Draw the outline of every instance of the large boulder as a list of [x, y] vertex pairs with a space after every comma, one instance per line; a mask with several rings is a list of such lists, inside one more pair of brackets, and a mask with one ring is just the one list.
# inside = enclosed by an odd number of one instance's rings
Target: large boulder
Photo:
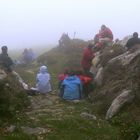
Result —
[[135, 97], [135, 94], [132, 93], [131, 90], [124, 90], [121, 94], [114, 99], [106, 114], [106, 120], [109, 120], [110, 119], [119, 112], [120, 109], [127, 103], [131, 103]]
[[101, 86], [102, 85], [103, 75], [103, 67], [100, 67], [95, 77], [95, 81], [98, 86]]
[[126, 65], [130, 64], [131, 61], [140, 54], [140, 46], [138, 46], [136, 50], [134, 52], [128, 51], [123, 54], [120, 55], [110, 60], [108, 63], [114, 63], [119, 60], [122, 64], [122, 65]]
[[4, 70], [0, 69], [0, 80], [2, 80], [6, 78], [7, 76], [6, 72]]
[[129, 35], [125, 37], [117, 43], [121, 44], [119, 45], [125, 46], [127, 42], [131, 37], [132, 39], [132, 35]]

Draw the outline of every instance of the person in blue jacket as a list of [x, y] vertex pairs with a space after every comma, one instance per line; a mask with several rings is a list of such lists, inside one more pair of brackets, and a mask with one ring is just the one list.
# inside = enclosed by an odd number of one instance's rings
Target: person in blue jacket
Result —
[[71, 71], [68, 77], [66, 77], [63, 81], [61, 85], [61, 90], [62, 94], [61, 94], [63, 99], [68, 100], [77, 100], [81, 99], [82, 91], [82, 85], [81, 80], [74, 74], [75, 73]]

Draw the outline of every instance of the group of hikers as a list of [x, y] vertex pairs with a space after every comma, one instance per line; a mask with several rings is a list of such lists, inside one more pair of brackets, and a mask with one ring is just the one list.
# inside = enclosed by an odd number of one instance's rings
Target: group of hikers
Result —
[[31, 48], [29, 49], [25, 48], [22, 54], [22, 63], [28, 64], [27, 63], [31, 62], [36, 59], [36, 55], [35, 54]]
[[[100, 31], [95, 35], [94, 39], [94, 43], [89, 43], [89, 44], [83, 51], [81, 63], [82, 69], [65, 69], [64, 72], [58, 75], [58, 79], [59, 85], [58, 83], [59, 92], [59, 96], [64, 99], [67, 100], [79, 100], [86, 97], [92, 92], [94, 87], [93, 82], [94, 78], [94, 74], [90, 72], [92, 61], [96, 54], [96, 51], [100, 51], [103, 47], [111, 46], [113, 42], [113, 34], [111, 30], [107, 27], [104, 25], [102, 25]], [[25, 89], [29, 92], [27, 93], [32, 93], [36, 92], [44, 94], [48, 93], [52, 91], [51, 82], [51, 77], [48, 71], [48, 70], [47, 66], [43, 65], [40, 68], [38, 73], [36, 77], [36, 87], [34, 88], [28, 88], [27, 84], [25, 84], [22, 80], [20, 80], [21, 82], [24, 86], [23, 87], [27, 86], [26, 87]], [[8, 50], [7, 46], [2, 46], [2, 52], [0, 55], [0, 64], [7, 73], [9, 73], [13, 71], [12, 67], [14, 63], [13, 63], [12, 59], [8, 56]], [[138, 33], [134, 31], [133, 36], [133, 37], [128, 40], [126, 44], [126, 47], [129, 51], [132, 47], [137, 44], [140, 44], [140, 40], [138, 37]], [[26, 54], [28, 50], [25, 49], [23, 53], [24, 56], [28, 55]], [[16, 72], [12, 72], [16, 75], [17, 76]]]

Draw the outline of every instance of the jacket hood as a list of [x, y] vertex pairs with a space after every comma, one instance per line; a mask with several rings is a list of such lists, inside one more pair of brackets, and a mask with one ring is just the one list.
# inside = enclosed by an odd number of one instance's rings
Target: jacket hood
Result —
[[40, 71], [38, 72], [43, 73], [47, 73], [48, 71], [47, 67], [44, 65], [40, 67]]

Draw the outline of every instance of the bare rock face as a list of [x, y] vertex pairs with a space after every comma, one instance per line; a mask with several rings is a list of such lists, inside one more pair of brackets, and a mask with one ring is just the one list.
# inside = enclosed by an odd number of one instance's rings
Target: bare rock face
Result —
[[130, 64], [130, 63], [134, 58], [140, 54], [140, 47], [139, 49], [132, 53], [128, 51], [127, 52], [112, 59], [107, 63], [113, 63], [118, 60], [120, 60], [122, 64], [122, 65], [126, 65]]
[[137, 140], [140, 140], [140, 136], [139, 136]]
[[125, 37], [120, 41], [119, 42], [120, 45], [125, 46], [127, 42], [131, 37], [132, 39], [132, 35], [129, 35]]
[[120, 109], [127, 103], [131, 103], [135, 97], [135, 95], [130, 91], [132, 90], [124, 90], [119, 96], [114, 99], [106, 114], [106, 120], [109, 120], [110, 119], [119, 112]]
[[6, 78], [7, 76], [7, 75], [4, 70], [0, 69], [0, 80], [2, 80]]
[[99, 68], [99, 69], [97, 73], [95, 79], [95, 83], [96, 81], [97, 85], [101, 86], [102, 85], [103, 75], [103, 67]]

